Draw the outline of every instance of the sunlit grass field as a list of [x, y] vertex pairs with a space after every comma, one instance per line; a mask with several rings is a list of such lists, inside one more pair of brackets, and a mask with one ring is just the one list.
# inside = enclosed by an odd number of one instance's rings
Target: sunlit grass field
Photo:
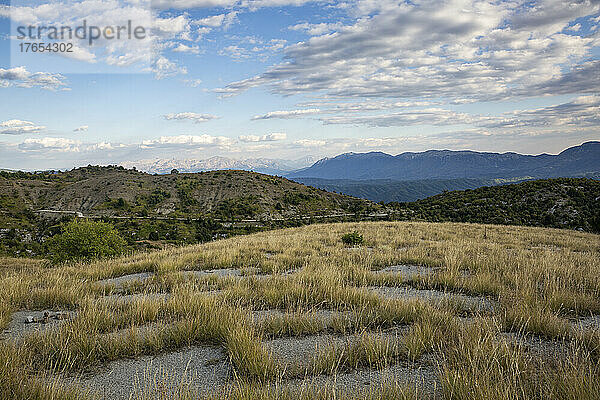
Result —
[[[260, 233], [202, 244], [89, 263], [52, 266], [40, 260], [0, 259], [0, 328], [8, 328], [15, 312], [22, 310], [71, 310], [73, 316], [55, 327], [0, 340], [0, 399], [74, 399], [99, 398], [84, 386], [70, 383], [65, 377], [92, 373], [114, 361], [161, 354], [190, 346], [211, 345], [223, 348], [233, 373], [228, 383], [208, 394], [195, 392], [192, 386], [181, 385], [172, 393], [157, 395], [158, 381], [133, 392], [133, 399], [168, 398], [293, 399], [391, 399], [404, 398], [483, 399], [600, 399], [600, 332], [597, 326], [583, 326], [577, 322], [600, 313], [600, 236], [567, 230], [447, 223], [367, 222], [315, 225]], [[305, 385], [300, 389], [288, 383], [367, 370], [383, 370], [399, 363], [416, 368], [426, 364], [436, 372], [430, 389], [425, 391], [409, 380], [386, 379], [359, 392], [329, 385]], [[353, 340], [316, 349], [307, 363], [283, 364], [264, 343], [275, 338], [301, 338], [325, 333]], [[396, 298], [378, 295], [372, 288], [412, 288], [414, 293], [443, 292], [449, 295], [435, 302], [424, 297]], [[430, 273], [413, 277], [379, 269], [403, 264], [430, 267]], [[150, 278], [117, 286], [102, 280], [143, 272], [151, 272]], [[364, 237], [364, 244], [351, 248], [342, 243], [341, 236], [356, 230]], [[210, 274], [201, 275], [182, 272], [233, 268], [240, 271], [241, 277]], [[524, 345], [532, 337], [551, 351], [537, 352]], [[476, 308], [463, 299], [480, 299], [493, 307]], [[330, 319], [317, 318], [322, 310], [330, 312]], [[255, 318], [257, 310], [268, 314], [264, 319]], [[393, 336], [386, 333], [397, 328], [402, 334]]]

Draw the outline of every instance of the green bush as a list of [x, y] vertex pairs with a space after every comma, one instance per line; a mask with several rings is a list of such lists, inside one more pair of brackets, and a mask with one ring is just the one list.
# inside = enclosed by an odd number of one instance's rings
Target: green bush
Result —
[[353, 231], [355, 232], [345, 234], [342, 236], [342, 240], [344, 244], [349, 245], [359, 245], [363, 243], [364, 241], [363, 236], [356, 231]]
[[102, 222], [98, 222], [87, 220], [73, 221], [66, 223], [61, 226], [61, 233], [54, 236], [46, 241], [47, 247], [52, 261], [57, 262], [76, 260], [88, 260], [113, 256], [121, 254], [124, 250], [125, 246], [125, 241], [111, 224]]

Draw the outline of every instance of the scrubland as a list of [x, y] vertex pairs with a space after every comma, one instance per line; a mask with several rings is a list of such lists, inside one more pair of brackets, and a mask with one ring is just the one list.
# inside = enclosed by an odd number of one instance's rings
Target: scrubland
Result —
[[[565, 230], [450, 223], [367, 222], [315, 225], [275, 231], [95, 262], [52, 266], [40, 260], [0, 259], [0, 328], [7, 330], [0, 342], [0, 399], [83, 399], [103, 398], [71, 377], [94, 375], [113, 362], [163, 354], [194, 346], [213, 346], [223, 350], [231, 371], [226, 382], [203, 394], [184, 382], [169, 391], [157, 391], [161, 380], [133, 391], [132, 398], [327, 399], [392, 399], [403, 398], [478, 399], [600, 399], [600, 330], [594, 319], [600, 312], [600, 235]], [[361, 387], [315, 383], [327, 378], [350, 377], [361, 371], [386, 371], [401, 364], [407, 371], [423, 368], [432, 372], [420, 381], [383, 376], [377, 383]], [[36, 329], [17, 336], [11, 334], [15, 311], [52, 310], [70, 311], [68, 318], [45, 329]], [[267, 344], [278, 339], [289, 339], [291, 353], [295, 341], [324, 334], [339, 339], [314, 348], [307, 360], [286, 362]], [[354, 230], [363, 235], [364, 243], [356, 248], [343, 245], [341, 236]], [[424, 273], [404, 274], [384, 269], [396, 265], [421, 266]], [[144, 272], [151, 273], [146, 279], [117, 281], [111, 279]], [[241, 276], [217, 273], [234, 268]]]

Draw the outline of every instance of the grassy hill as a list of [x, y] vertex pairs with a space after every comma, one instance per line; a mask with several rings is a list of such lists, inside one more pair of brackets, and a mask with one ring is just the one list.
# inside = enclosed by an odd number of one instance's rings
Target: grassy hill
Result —
[[[111, 219], [131, 245], [140, 240], [169, 241], [175, 243], [190, 243], [209, 240], [216, 234], [237, 233], [222, 229], [221, 223], [246, 219], [267, 220], [305, 218], [358, 212], [379, 207], [371, 202], [302, 185], [283, 178], [244, 171], [231, 170], [183, 174], [153, 175], [120, 167], [105, 167], [90, 166], [63, 172], [28, 173], [24, 172], [0, 172], [0, 250], [13, 254], [27, 250], [39, 255], [42, 249], [37, 245], [54, 232], [52, 228], [58, 218], [71, 219], [74, 215]], [[39, 212], [41, 210], [59, 210], [62, 214]]]
[[152, 175], [119, 167], [100, 167], [90, 166], [65, 172], [32, 174], [0, 172], [0, 195], [6, 203], [11, 196], [18, 204], [34, 210], [45, 209], [80, 212], [86, 215], [119, 216], [159, 216], [182, 217], [207, 216], [226, 218], [270, 218], [346, 211], [358, 204], [367, 205], [368, 202], [302, 185], [283, 178], [245, 171], [230, 170], [183, 174]]
[[[267, 232], [97, 262], [48, 267], [27, 259], [0, 259], [0, 398], [17, 400], [84, 399], [272, 400], [513, 399], [597, 399], [600, 389], [600, 236], [581, 232], [540, 228], [448, 223], [380, 222], [370, 223], [321, 224]], [[365, 236], [361, 247], [345, 247], [340, 237], [354, 230]]]
[[600, 181], [586, 178], [560, 178], [524, 182], [516, 184], [479, 188], [471, 190], [448, 192], [411, 203], [393, 203], [388, 205], [400, 211], [404, 218], [431, 221], [448, 221], [537, 226], [576, 229], [592, 232], [600, 232]]

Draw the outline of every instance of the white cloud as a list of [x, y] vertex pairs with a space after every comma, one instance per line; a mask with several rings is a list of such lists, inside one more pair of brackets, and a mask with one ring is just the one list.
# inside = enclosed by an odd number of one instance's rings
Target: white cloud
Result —
[[87, 125], [82, 125], [84, 126], [80, 126], [74, 129], [73, 132], [84, 132], [88, 130], [89, 126]]
[[50, 150], [62, 152], [79, 152], [80, 148], [81, 142], [64, 138], [56, 138], [46, 137], [44, 138], [36, 138], [26, 139], [23, 143], [19, 144], [18, 149], [26, 151], [45, 151]]
[[37, 125], [33, 122], [15, 119], [11, 119], [0, 123], [0, 134], [11, 135], [16, 135], [34, 133], [38, 133], [46, 127]]
[[192, 87], [197, 87], [199, 86], [204, 82], [200, 79], [188, 79], [183, 81], [185, 82], [185, 83]]
[[236, 4], [239, 0], [153, 0], [152, 3], [153, 7], [160, 9], [183, 9], [204, 8], [223, 7], [223, 8], [232, 6]]
[[289, 27], [290, 30], [299, 31], [303, 31], [312, 36], [320, 35], [340, 29], [343, 25], [340, 23], [329, 23], [309, 24], [311, 23], [303, 23], [297, 24]]
[[260, 135], [262, 136], [256, 135], [248, 135], [239, 137], [240, 141], [247, 143], [258, 142], [266, 142], [281, 141], [286, 139], [287, 137], [286, 133], [270, 133], [272, 134]]
[[456, 112], [439, 108], [431, 108], [427, 109], [422, 109], [385, 114], [353, 116], [334, 116], [320, 118], [326, 124], [343, 124], [366, 125], [376, 127], [405, 126], [424, 125], [447, 126], [447, 125], [466, 124], [477, 122], [479, 118], [463, 113]]
[[186, 53], [199, 54], [200, 50], [199, 46], [195, 45], [193, 45], [189, 46], [182, 43], [179, 43], [177, 46], [172, 49], [173, 52]]
[[180, 74], [187, 74], [187, 68], [180, 66], [163, 56], [159, 56], [155, 61], [152, 66], [152, 71], [155, 75], [156, 79], [161, 79], [175, 75]]
[[184, 112], [180, 113], [172, 113], [164, 115], [165, 120], [190, 120], [196, 123], [208, 122], [212, 120], [220, 118], [214, 115], [206, 114], [202, 114], [191, 112]]
[[62, 75], [43, 72], [30, 72], [23, 66], [6, 69], [0, 68], [0, 87], [8, 87], [13, 86], [27, 88], [37, 87], [49, 90], [57, 90], [66, 88], [66, 78]]
[[300, 110], [277, 111], [269, 112], [263, 115], [253, 116], [252, 120], [277, 119], [286, 119], [295, 118], [308, 115], [312, 115], [320, 113], [322, 111], [319, 109], [298, 109]]
[[193, 22], [199, 25], [213, 27], [220, 27], [223, 23], [225, 19], [226, 14], [220, 14], [218, 15], [210, 16]]
[[[577, 19], [600, 12], [600, 3], [595, 1], [541, 0], [535, 3], [499, 2], [484, 0], [423, 0], [400, 4], [391, 0], [358, 0], [349, 4], [348, 11], [358, 15], [354, 23], [285, 48], [285, 61], [254, 77], [233, 83], [217, 92], [229, 97], [254, 86], [269, 85], [274, 92], [284, 95], [321, 93], [336, 98], [367, 97], [371, 98], [422, 99], [442, 98], [449, 102], [498, 100], [539, 95], [548, 90], [544, 88], [566, 76], [574, 86], [562, 85], [561, 90], [573, 94], [588, 81], [582, 74], [574, 74], [599, 43], [595, 37], [560, 33]], [[600, 88], [593, 76], [587, 90], [599, 92]]]

